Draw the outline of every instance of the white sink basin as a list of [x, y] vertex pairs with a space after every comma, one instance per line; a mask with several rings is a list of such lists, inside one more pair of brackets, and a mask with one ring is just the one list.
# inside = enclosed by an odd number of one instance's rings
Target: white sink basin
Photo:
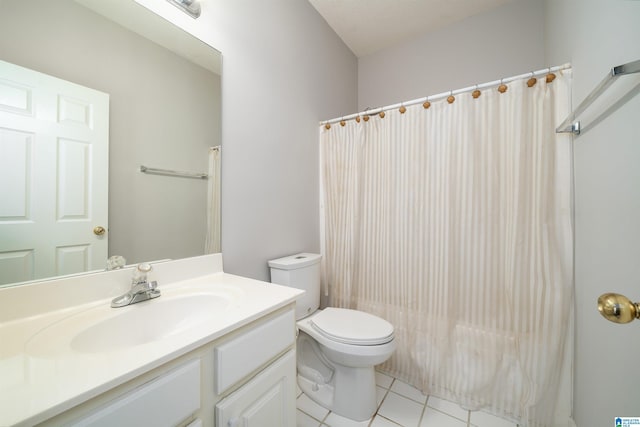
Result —
[[164, 299], [160, 298], [132, 305], [126, 312], [118, 313], [83, 330], [72, 339], [70, 345], [73, 350], [85, 353], [103, 352], [143, 344], [172, 336], [187, 330], [211, 319], [218, 313], [229, 305], [229, 300], [217, 295], [197, 294]]
[[120, 308], [111, 308], [107, 303], [94, 307], [64, 318], [33, 335], [25, 344], [25, 352], [29, 355], [37, 357], [54, 357], [62, 352], [91, 353], [102, 353], [116, 351], [157, 341], [169, 339], [192, 331], [206, 323], [214, 321], [228, 310], [230, 306], [239, 296], [235, 289], [217, 288], [213, 291], [169, 292], [157, 298]]

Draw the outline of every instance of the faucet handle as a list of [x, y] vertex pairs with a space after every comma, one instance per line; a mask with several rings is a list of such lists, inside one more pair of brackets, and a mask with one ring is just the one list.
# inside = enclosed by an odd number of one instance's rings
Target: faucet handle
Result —
[[147, 281], [147, 273], [153, 270], [151, 264], [147, 263], [141, 263], [137, 265], [137, 266], [132, 279], [133, 284], [143, 283]]
[[137, 265], [137, 270], [141, 272], [146, 273], [150, 272], [152, 269], [152, 267], [150, 263], [141, 263]]

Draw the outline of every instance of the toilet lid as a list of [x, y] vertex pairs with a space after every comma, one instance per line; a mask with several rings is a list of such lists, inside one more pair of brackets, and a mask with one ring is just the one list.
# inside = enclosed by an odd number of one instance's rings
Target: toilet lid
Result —
[[387, 343], [393, 339], [394, 328], [390, 323], [383, 319], [365, 312], [354, 310], [329, 307], [314, 315], [310, 320], [310, 324], [316, 331], [330, 339], [342, 343], [358, 345], [378, 345]]

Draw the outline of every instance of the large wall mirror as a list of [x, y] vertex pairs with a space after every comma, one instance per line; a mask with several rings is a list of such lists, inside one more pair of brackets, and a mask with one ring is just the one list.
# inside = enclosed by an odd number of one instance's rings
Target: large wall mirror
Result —
[[[219, 251], [219, 177], [221, 134], [221, 54], [132, 0], [0, 0], [0, 286], [105, 268], [108, 256], [122, 255], [128, 264], [165, 259], [176, 259]], [[142, 173], [140, 167], [207, 175], [203, 178]]]

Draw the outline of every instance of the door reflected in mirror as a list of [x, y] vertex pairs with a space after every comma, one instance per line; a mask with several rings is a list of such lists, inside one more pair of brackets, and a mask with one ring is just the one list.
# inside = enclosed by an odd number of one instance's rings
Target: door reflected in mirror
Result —
[[[0, 254], [0, 285], [105, 268], [108, 255], [123, 255], [129, 264], [162, 259], [175, 259], [219, 251], [219, 178], [195, 179], [186, 177], [141, 173], [140, 166], [219, 176], [220, 150], [210, 150], [220, 146], [220, 53], [131, 0], [23, 0], [19, 2], [0, 1], [0, 105]], [[15, 70], [22, 67], [27, 75], [32, 71], [108, 97], [106, 115], [98, 116], [100, 107], [81, 93], [66, 95], [60, 90], [34, 88], [38, 85], [20, 79]], [[100, 128], [100, 120], [105, 121], [109, 155], [89, 143], [85, 128]], [[94, 187], [102, 178], [105, 203], [91, 205], [101, 197]], [[67, 227], [72, 225], [80, 229], [73, 241]], [[56, 134], [65, 124], [72, 134]], [[33, 112], [15, 110], [28, 103]], [[43, 92], [54, 97], [41, 102]], [[100, 167], [109, 171], [99, 178]], [[108, 245], [108, 253], [97, 248]], [[103, 226], [105, 233], [93, 232]], [[40, 222], [44, 216], [50, 223]]]

